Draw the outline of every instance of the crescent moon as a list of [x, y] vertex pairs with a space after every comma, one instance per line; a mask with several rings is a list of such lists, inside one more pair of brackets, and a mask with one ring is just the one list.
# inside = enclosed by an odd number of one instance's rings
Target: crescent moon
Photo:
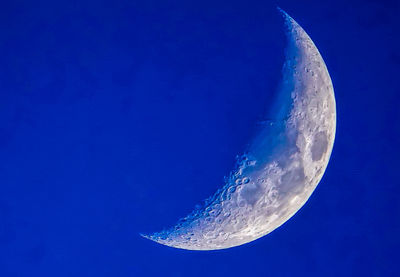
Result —
[[283, 67], [283, 78], [279, 87], [277, 99], [269, 117], [253, 140], [249, 143], [248, 150], [238, 159], [236, 167], [225, 181], [225, 185], [206, 201], [203, 207], [195, 209], [191, 214], [181, 220], [175, 227], [159, 232], [142, 236], [167, 246], [191, 250], [212, 250], [228, 248], [245, 244], [266, 235], [280, 226], [295, 214], [306, 202], [320, 181], [327, 166], [333, 147], [336, 128], [336, 106], [332, 82], [325, 64], [316, 46], [299, 24], [287, 14], [281, 10], [284, 17], [288, 44], [285, 52], [286, 60]]

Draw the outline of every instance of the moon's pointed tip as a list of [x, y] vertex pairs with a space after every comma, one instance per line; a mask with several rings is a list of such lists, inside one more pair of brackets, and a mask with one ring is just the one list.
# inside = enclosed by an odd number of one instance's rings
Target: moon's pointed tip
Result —
[[286, 19], [292, 18], [288, 15], [288, 13], [283, 10], [283, 9], [278, 6], [275, 8], [277, 9], [279, 13], [281, 13], [282, 16]]
[[277, 5], [277, 9], [282, 16], [284, 20], [284, 24], [286, 28], [286, 34], [290, 37], [292, 37], [294, 35], [293, 31], [300, 28], [301, 30], [301, 28], [295, 20], [285, 11], [278, 6]]
[[[149, 234], [139, 233], [140, 236], [151, 241], [164, 245], [168, 245], [165, 240], [160, 234], [161, 233], [153, 233]], [[165, 234], [164, 235], [165, 237]]]
[[149, 240], [153, 240], [151, 236], [152, 235], [141, 233], [139, 233], [140, 236], [144, 238]]
[[157, 233], [151, 234], [147, 234], [139, 233], [140, 236], [144, 238], [154, 242], [158, 244], [174, 248], [178, 248], [188, 250], [190, 250], [183, 247], [181, 247], [175, 246], [169, 243], [167, 243], [167, 241], [160, 238], [160, 237]]
[[153, 235], [155, 234], [149, 234], [139, 233], [140, 236], [151, 241], [153, 241], [159, 243], [160, 243], [156, 236]]
[[277, 7], [277, 10], [280, 12], [284, 19], [286, 23], [286, 24], [290, 25], [294, 23], [294, 19], [285, 11], [279, 7]]
[[286, 13], [283, 9], [278, 6], [276, 6], [276, 9], [283, 14], [287, 14]]

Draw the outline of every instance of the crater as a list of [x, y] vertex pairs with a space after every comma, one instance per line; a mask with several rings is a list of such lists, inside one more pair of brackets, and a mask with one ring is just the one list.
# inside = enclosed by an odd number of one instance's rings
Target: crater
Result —
[[313, 143], [311, 148], [311, 152], [312, 160], [315, 161], [319, 161], [327, 150], [328, 145], [328, 141], [326, 132], [324, 131], [320, 131], [322, 132], [318, 132], [314, 137]]
[[250, 183], [243, 187], [243, 188], [241, 192], [241, 198], [248, 204], [254, 206], [255, 203], [260, 199], [263, 194], [263, 191], [261, 187], [254, 183]]

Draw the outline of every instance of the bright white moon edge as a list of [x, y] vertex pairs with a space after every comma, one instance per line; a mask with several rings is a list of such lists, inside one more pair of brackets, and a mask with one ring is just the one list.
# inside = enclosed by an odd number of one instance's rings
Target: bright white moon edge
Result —
[[258, 134], [249, 145], [248, 150], [238, 159], [236, 167], [225, 181], [225, 185], [206, 201], [203, 207], [196, 208], [191, 214], [184, 218], [173, 228], [149, 235], [142, 235], [156, 242], [172, 247], [193, 250], [212, 250], [229, 248], [247, 243], [266, 235], [280, 226], [296, 213], [306, 202], [322, 178], [330, 157], [334, 142], [336, 126], [336, 107], [332, 83], [325, 64], [318, 50], [306, 32], [288, 15], [282, 11], [285, 21], [288, 44], [285, 53], [286, 59], [283, 69], [283, 75], [276, 102], [268, 121], [263, 125]]

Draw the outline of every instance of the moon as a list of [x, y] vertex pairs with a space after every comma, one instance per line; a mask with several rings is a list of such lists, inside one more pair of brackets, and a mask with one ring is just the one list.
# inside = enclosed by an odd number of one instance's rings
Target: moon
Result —
[[216, 250], [242, 245], [264, 236], [279, 227], [295, 214], [307, 201], [323, 176], [333, 148], [336, 128], [336, 106], [332, 82], [325, 64], [316, 46], [299, 24], [285, 12], [281, 11], [285, 20], [287, 39], [287, 46], [285, 52], [285, 61], [282, 72], [282, 80], [277, 91], [277, 97], [267, 121], [263, 122], [258, 132], [248, 145], [247, 151], [237, 159], [237, 164], [225, 181], [225, 185], [206, 201], [203, 207], [196, 208], [191, 214], [181, 220], [173, 228], [143, 236], [158, 243], [172, 247], [191, 250]]

